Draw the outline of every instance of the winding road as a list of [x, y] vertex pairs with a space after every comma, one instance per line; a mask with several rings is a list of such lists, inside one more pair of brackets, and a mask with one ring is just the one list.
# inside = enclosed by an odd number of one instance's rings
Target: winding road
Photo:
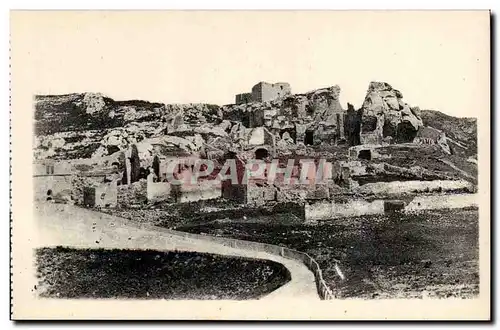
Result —
[[291, 281], [260, 299], [306, 299], [319, 300], [314, 275], [303, 263], [268, 253], [229, 247], [215, 242], [172, 234], [172, 231], [159, 227], [139, 223], [126, 219], [66, 204], [42, 203], [35, 204], [35, 214], [39, 233], [36, 243], [39, 247], [62, 246], [82, 248], [154, 249], [160, 251], [170, 251], [174, 250], [203, 252], [208, 253], [271, 260], [282, 264], [290, 271]]

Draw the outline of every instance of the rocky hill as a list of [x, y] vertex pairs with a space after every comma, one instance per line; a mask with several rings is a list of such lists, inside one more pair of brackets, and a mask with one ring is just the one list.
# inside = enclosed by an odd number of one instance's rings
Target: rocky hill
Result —
[[[35, 113], [35, 135], [34, 159], [99, 159], [126, 149], [132, 144], [136, 144], [146, 151], [160, 144], [190, 153], [212, 151], [240, 150], [245, 140], [254, 133], [252, 127], [264, 126], [274, 137], [278, 155], [319, 155], [333, 159], [343, 159], [347, 154], [347, 148], [352, 145], [363, 144], [391, 145], [411, 142], [416, 146], [411, 150], [422, 150], [421, 154], [425, 155], [424, 145], [435, 145], [440, 155], [433, 151], [431, 156], [439, 162], [428, 166], [430, 170], [444, 166], [462, 176], [475, 177], [477, 170], [477, 124], [474, 118], [457, 118], [432, 110], [421, 110], [404, 102], [402, 93], [385, 82], [371, 82], [361, 108], [357, 110], [350, 106], [344, 111], [339, 102], [340, 86], [334, 86], [267, 102], [232, 105], [192, 104], [164, 104], [138, 100], [116, 101], [101, 94], [91, 93], [60, 95], [38, 95], [34, 97]], [[413, 154], [408, 154], [400, 160], [408, 159], [411, 164], [423, 161], [411, 161]], [[307, 130], [312, 133], [311, 145], [307, 144]]]

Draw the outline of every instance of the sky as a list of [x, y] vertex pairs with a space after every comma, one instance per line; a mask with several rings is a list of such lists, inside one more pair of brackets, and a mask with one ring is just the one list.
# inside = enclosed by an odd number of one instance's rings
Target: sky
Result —
[[405, 102], [423, 109], [435, 109], [454, 116], [474, 116], [475, 111], [489, 106], [489, 13], [484, 11], [398, 12], [383, 11], [373, 12], [327, 11], [283, 12], [190, 12], [186, 11], [170, 12], [60, 12], [14, 12], [11, 17], [11, 43], [13, 60], [20, 67], [36, 94], [62, 94], [78, 92], [100, 92], [116, 100], [139, 99], [168, 103], [202, 103], [233, 104], [235, 94], [247, 92], [259, 81], [291, 83], [292, 93], [301, 93], [338, 84], [341, 88], [340, 102], [345, 109], [348, 101], [358, 107], [362, 104], [370, 81], [385, 81], [402, 92]]

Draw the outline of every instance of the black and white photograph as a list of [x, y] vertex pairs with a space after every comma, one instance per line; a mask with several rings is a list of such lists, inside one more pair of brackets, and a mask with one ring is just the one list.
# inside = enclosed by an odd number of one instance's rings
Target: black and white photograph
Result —
[[[38, 11], [12, 11], [11, 16], [12, 111], [12, 271], [13, 319], [225, 319], [406, 318], [489, 318], [489, 274], [490, 13], [486, 11]], [[221, 314], [211, 314], [209, 307], [218, 308]]]

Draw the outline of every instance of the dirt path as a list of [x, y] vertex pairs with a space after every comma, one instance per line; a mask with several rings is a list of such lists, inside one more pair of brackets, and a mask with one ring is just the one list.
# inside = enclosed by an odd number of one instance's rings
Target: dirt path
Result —
[[193, 251], [251, 258], [267, 259], [283, 264], [291, 273], [291, 281], [261, 299], [308, 299], [319, 300], [313, 273], [302, 263], [263, 252], [259, 252], [227, 247], [217, 243], [199, 239], [189, 238], [173, 235], [166, 229], [138, 223], [125, 219], [64, 204], [39, 203], [35, 205], [39, 236], [37, 240], [37, 246], [66, 246], [86, 248], [152, 249], [164, 251], [172, 250]]

